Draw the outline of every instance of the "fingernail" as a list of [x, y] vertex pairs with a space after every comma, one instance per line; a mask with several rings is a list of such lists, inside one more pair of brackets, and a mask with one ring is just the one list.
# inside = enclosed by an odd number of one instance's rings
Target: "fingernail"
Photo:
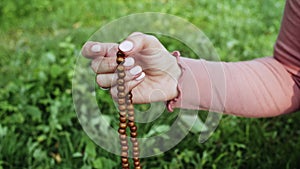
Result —
[[145, 73], [143, 71], [140, 76], [135, 79], [136, 81], [140, 81], [141, 80], [145, 77]]
[[101, 50], [101, 46], [98, 44], [96, 44], [92, 46], [91, 49], [92, 52], [100, 52]]
[[130, 66], [134, 65], [134, 61], [135, 62], [133, 58], [132, 57], [128, 57], [124, 59], [126, 60], [125, 61], [123, 65], [126, 66]]
[[140, 66], [136, 66], [134, 67], [129, 71], [132, 76], [133, 74], [133, 76], [138, 74], [142, 72], [142, 68]]
[[124, 41], [119, 45], [119, 49], [124, 52], [128, 52], [128, 51], [132, 50], [133, 46], [133, 43], [130, 41], [126, 41], [128, 40]]

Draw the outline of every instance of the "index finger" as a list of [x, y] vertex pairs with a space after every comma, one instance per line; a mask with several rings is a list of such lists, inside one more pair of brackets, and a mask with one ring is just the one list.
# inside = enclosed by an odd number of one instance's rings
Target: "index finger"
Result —
[[114, 43], [102, 43], [98, 42], [88, 41], [83, 46], [81, 52], [82, 55], [90, 59], [95, 59], [95, 58], [100, 56], [105, 57], [110, 57], [115, 56], [117, 51], [118, 51], [118, 44]]

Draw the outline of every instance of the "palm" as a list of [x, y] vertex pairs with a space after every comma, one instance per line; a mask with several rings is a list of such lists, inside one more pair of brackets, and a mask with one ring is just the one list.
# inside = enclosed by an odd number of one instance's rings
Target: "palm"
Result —
[[176, 77], [172, 77], [174, 67], [171, 66], [175, 63], [177, 66], [175, 57], [171, 56], [168, 51], [164, 49], [158, 50], [154, 50], [142, 51], [134, 56], [138, 65], [143, 65], [143, 71], [145, 72], [146, 76], [143, 82], [138, 85], [132, 90], [133, 96], [133, 101], [136, 103], [146, 103], [160, 101], [166, 101], [170, 99], [175, 97], [174, 92], [176, 89], [176, 83], [177, 85]]

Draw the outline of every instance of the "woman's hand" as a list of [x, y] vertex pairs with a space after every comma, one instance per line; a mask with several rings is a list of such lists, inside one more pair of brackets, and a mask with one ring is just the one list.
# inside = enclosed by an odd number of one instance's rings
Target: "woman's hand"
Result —
[[88, 42], [83, 46], [82, 53], [85, 57], [92, 59], [91, 67], [97, 75], [97, 82], [100, 87], [106, 88], [110, 88], [110, 91], [113, 98], [117, 98], [117, 91], [116, 82], [117, 76], [116, 69], [117, 65], [116, 60], [116, 54], [118, 49], [124, 52], [127, 57], [125, 60], [124, 65], [126, 69], [126, 75], [125, 80], [126, 92], [132, 90], [133, 98], [133, 103], [147, 103], [161, 101], [166, 101], [172, 99], [178, 95], [177, 84], [178, 79], [181, 74], [181, 70], [177, 63], [177, 61], [175, 57], [171, 55], [159, 41], [158, 39], [153, 36], [140, 33], [133, 33], [125, 39], [121, 44], [111, 43]]

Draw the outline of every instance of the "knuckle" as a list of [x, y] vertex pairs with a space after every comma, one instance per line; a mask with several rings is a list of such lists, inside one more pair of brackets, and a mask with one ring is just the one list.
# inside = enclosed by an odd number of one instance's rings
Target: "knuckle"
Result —
[[144, 35], [142, 32], [134, 32], [129, 35], [130, 36], [143, 35]]
[[115, 56], [118, 50], [118, 44], [114, 44], [108, 48], [106, 53], [105, 57]]
[[160, 41], [153, 35], [147, 35], [147, 38], [149, 41], [158, 42]]
[[95, 60], [92, 60], [91, 65], [92, 70], [96, 73], [98, 72], [98, 68], [99, 66]]
[[100, 58], [101, 57], [94, 59], [91, 64], [91, 66], [94, 72], [99, 73], [108, 73], [113, 72], [117, 65], [114, 58], [104, 58], [102, 57]]
[[102, 76], [100, 75], [98, 75], [96, 81], [98, 85], [98, 86], [102, 87], [106, 87], [103, 83]]
[[109, 61], [105, 62], [105, 66], [109, 69], [107, 70], [114, 70], [116, 66], [116, 63], [115, 65], [114, 61], [107, 60]]
[[102, 61], [102, 59], [98, 58], [94, 59], [93, 59], [91, 63], [91, 67], [94, 72], [96, 73], [100, 72], [101, 64], [100, 64]]

